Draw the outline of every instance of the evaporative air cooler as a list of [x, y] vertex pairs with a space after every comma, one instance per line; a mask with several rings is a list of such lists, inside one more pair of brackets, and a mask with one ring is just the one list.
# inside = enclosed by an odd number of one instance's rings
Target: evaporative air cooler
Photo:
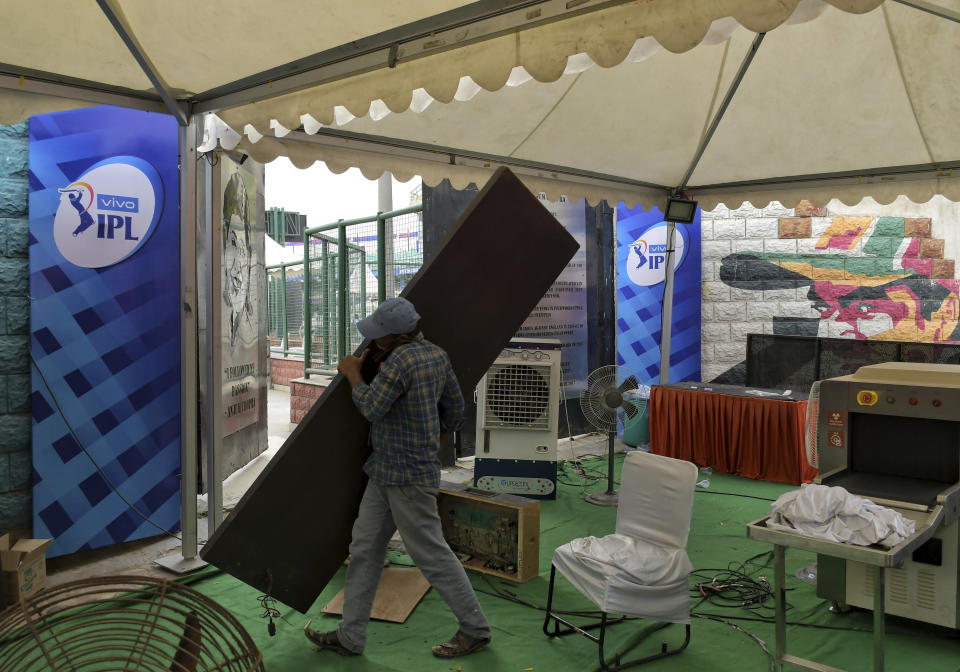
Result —
[[477, 385], [476, 454], [474, 476], [474, 487], [493, 492], [504, 492], [542, 499], [554, 499], [556, 495], [558, 415], [560, 395], [560, 342], [552, 339], [526, 339], [511, 341]]

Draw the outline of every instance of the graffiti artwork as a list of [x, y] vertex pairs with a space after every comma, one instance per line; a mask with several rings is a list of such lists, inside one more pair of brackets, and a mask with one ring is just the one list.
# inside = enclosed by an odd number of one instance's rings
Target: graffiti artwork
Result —
[[222, 219], [221, 245], [222, 297], [221, 312], [223, 415], [223, 435], [227, 436], [257, 421], [259, 410], [257, 405], [261, 375], [259, 367], [259, 334], [256, 311], [262, 300], [263, 288], [261, 256], [264, 248], [264, 231], [258, 193], [262, 188], [262, 179], [251, 163], [246, 165], [224, 158], [221, 162], [221, 185]]
[[728, 255], [721, 260], [720, 279], [728, 285], [744, 289], [765, 290], [809, 287], [806, 297], [817, 315], [784, 315], [774, 318], [773, 333], [860, 339], [960, 343], [960, 293], [953, 260], [943, 258], [944, 241], [930, 237], [930, 220], [895, 217], [836, 217], [817, 241], [813, 254], [746, 252]]

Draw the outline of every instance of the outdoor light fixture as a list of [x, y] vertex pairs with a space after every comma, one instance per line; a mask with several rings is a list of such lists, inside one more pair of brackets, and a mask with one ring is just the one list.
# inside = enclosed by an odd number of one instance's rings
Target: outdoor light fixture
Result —
[[693, 222], [698, 205], [697, 201], [683, 199], [672, 197], [668, 197], [664, 219], [671, 222], [689, 224]]

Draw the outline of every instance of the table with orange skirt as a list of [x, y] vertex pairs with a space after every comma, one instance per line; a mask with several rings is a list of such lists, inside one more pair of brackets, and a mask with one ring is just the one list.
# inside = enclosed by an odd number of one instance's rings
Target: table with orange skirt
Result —
[[755, 479], [796, 484], [812, 481], [818, 472], [806, 462], [804, 444], [804, 433], [807, 404], [806, 394], [718, 384], [685, 382], [652, 387], [650, 399], [650, 446], [653, 453], [690, 461], [700, 466]]

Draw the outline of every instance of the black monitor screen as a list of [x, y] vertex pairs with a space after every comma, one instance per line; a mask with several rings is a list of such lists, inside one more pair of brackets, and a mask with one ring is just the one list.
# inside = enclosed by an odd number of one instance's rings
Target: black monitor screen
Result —
[[849, 439], [850, 469], [855, 472], [911, 478], [952, 484], [960, 480], [960, 422], [943, 420], [857, 413], [849, 413], [850, 433]]

